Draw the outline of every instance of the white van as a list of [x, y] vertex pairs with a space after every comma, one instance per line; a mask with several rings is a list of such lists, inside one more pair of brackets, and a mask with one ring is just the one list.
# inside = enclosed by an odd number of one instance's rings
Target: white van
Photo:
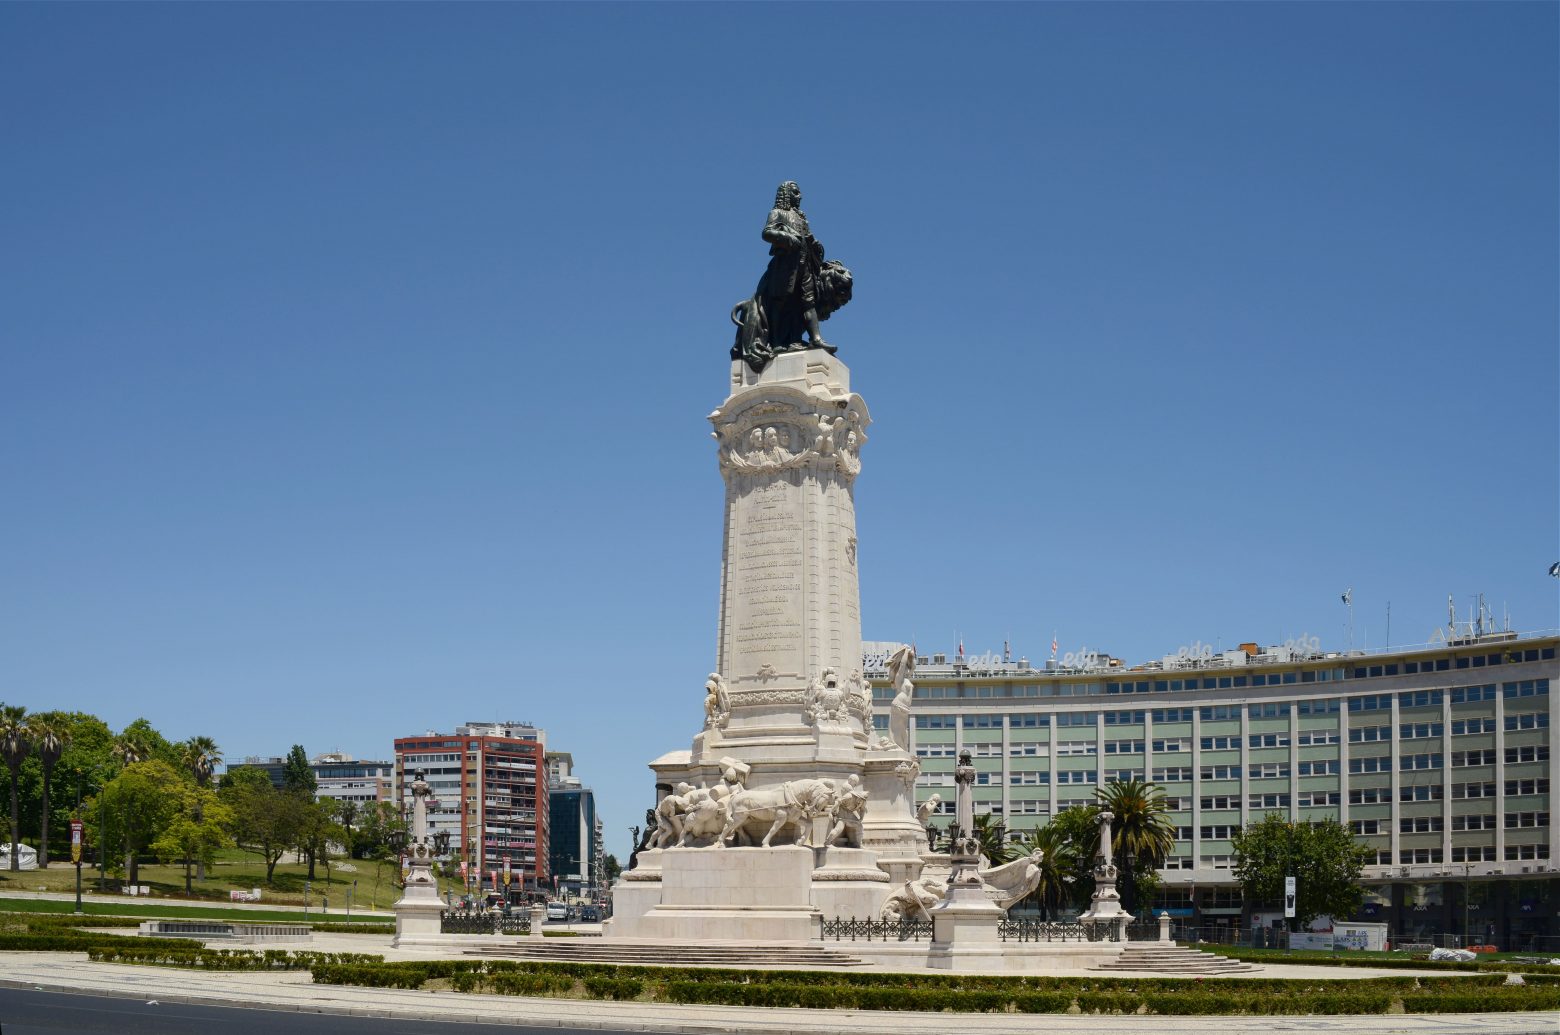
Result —
[[567, 904], [562, 902], [548, 902], [547, 907], [546, 919], [549, 921], [567, 921], [569, 918], [569, 908]]

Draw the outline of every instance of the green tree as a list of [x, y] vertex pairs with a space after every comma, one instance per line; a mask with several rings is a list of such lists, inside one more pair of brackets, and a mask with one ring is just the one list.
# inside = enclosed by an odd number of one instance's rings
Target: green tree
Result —
[[230, 830], [234, 819], [232, 811], [208, 788], [185, 785], [182, 800], [176, 812], [150, 847], [163, 862], [183, 861], [186, 894], [192, 894], [192, 864], [197, 863], [203, 867], [213, 862], [217, 851], [233, 844]]
[[40, 845], [38, 855], [40, 868], [47, 868], [49, 853], [50, 793], [53, 771], [63, 754], [69, 734], [69, 727], [60, 717], [52, 713], [45, 713], [31, 717], [30, 723], [35, 747], [41, 770], [41, 800]]
[[316, 776], [303, 747], [295, 744], [291, 748], [283, 766], [283, 789], [313, 800], [318, 789]]
[[1092, 805], [1076, 805], [1064, 809], [1054, 817], [1048, 827], [1057, 829], [1057, 837], [1071, 847], [1071, 881], [1066, 881], [1063, 873], [1063, 886], [1059, 888], [1057, 902], [1078, 905], [1090, 898], [1094, 887], [1092, 871], [1098, 847], [1099, 832], [1095, 817], [1098, 809]]
[[1140, 904], [1151, 900], [1140, 893], [1146, 888], [1151, 892], [1156, 883], [1155, 872], [1174, 848], [1175, 828], [1169, 818], [1163, 791], [1154, 784], [1138, 780], [1111, 781], [1096, 791], [1097, 806], [1113, 813], [1112, 832], [1112, 855], [1120, 873], [1122, 905], [1127, 912], [1135, 914]]
[[97, 832], [99, 845], [123, 844], [125, 851], [124, 871], [130, 884], [138, 883], [138, 856], [164, 833], [167, 826], [179, 812], [188, 786], [167, 762], [155, 760], [129, 764], [99, 792], [100, 801], [89, 802], [87, 808], [89, 821], [101, 816], [104, 828]]
[[312, 882], [316, 877], [316, 861], [323, 858], [328, 863], [328, 845], [331, 840], [341, 838], [341, 827], [332, 820], [333, 808], [325, 802], [300, 799], [301, 806], [298, 812], [299, 822], [297, 833], [297, 850], [307, 861], [308, 869], [307, 876]]
[[21, 768], [23, 762], [31, 752], [31, 734], [26, 715], [26, 709], [21, 706], [0, 704], [0, 756], [10, 773], [10, 837], [11, 851], [9, 865], [11, 871], [16, 872], [20, 871], [20, 818], [19, 811]]
[[1372, 848], [1357, 841], [1338, 821], [1329, 819], [1313, 823], [1293, 823], [1279, 813], [1270, 813], [1233, 834], [1234, 871], [1248, 905], [1282, 903], [1286, 876], [1294, 875], [1297, 881], [1296, 920], [1303, 925], [1321, 914], [1345, 919], [1358, 910], [1364, 897], [1360, 882], [1364, 867], [1375, 857]]
[[1039, 865], [1040, 881], [1031, 896], [1039, 905], [1044, 920], [1055, 920], [1060, 906], [1070, 899], [1078, 865], [1078, 848], [1063, 825], [1053, 822], [1031, 831], [1023, 843], [1022, 849], [1026, 854], [1037, 848], [1044, 853]]
[[261, 855], [266, 867], [266, 883], [273, 883], [275, 866], [287, 849], [296, 845], [305, 819], [303, 814], [307, 803], [299, 795], [273, 787], [263, 772], [257, 769], [241, 768], [226, 775], [218, 797], [233, 811], [233, 833], [238, 846]]
[[348, 858], [353, 857], [353, 844], [354, 836], [353, 825], [356, 821], [360, 811], [359, 803], [351, 800], [330, 798], [321, 803], [327, 807], [331, 821], [341, 828], [340, 844]]
[[622, 872], [621, 864], [614, 854], [608, 853], [604, 855], [602, 866], [605, 883], [610, 884], [618, 879]]

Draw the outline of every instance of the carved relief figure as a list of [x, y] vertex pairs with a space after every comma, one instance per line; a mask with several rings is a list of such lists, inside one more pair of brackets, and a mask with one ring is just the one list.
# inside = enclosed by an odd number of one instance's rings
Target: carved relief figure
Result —
[[844, 723], [846, 719], [846, 693], [841, 685], [838, 672], [832, 666], [824, 669], [809, 685], [807, 703], [809, 715], [814, 723]]
[[843, 836], [847, 847], [860, 847], [863, 833], [863, 815], [866, 805], [868, 793], [857, 774], [851, 774], [844, 783], [835, 782], [831, 814], [834, 822], [824, 840], [825, 846], [835, 844]]
[[668, 848], [678, 843], [683, 833], [683, 825], [682, 818], [688, 807], [687, 795], [693, 790], [693, 786], [685, 782], [679, 782], [672, 793], [667, 795], [655, 807], [655, 818], [657, 831], [654, 848]]
[[880, 919], [895, 921], [906, 919], [930, 919], [928, 910], [942, 900], [946, 890], [942, 881], [935, 877], [928, 877], [916, 882], [907, 881], [888, 896], [880, 911]]
[[1040, 864], [1045, 856], [1043, 850], [1036, 848], [1027, 855], [1004, 865], [979, 871], [987, 896], [1000, 908], [1007, 909], [1033, 892], [1041, 880]]
[[705, 718], [705, 728], [725, 729], [729, 717], [730, 703], [725, 680], [717, 673], [711, 673], [705, 685], [706, 695], [704, 702]]
[[905, 645], [897, 649], [889, 659], [887, 665], [890, 682], [895, 692], [890, 708], [889, 727], [889, 738], [895, 746], [907, 751], [911, 749], [910, 738], [911, 706], [914, 686], [912, 679], [915, 668], [915, 655], [912, 646]]
[[817, 778], [786, 782], [778, 787], [744, 790], [735, 793], [726, 800], [726, 824], [717, 843], [723, 843], [741, 835], [743, 826], [751, 820], [771, 823], [759, 843], [768, 848], [776, 834], [789, 824], [795, 823], [802, 827], [802, 838], [806, 837], [806, 824], [801, 821], [825, 813], [832, 807], [833, 788], [825, 781]]

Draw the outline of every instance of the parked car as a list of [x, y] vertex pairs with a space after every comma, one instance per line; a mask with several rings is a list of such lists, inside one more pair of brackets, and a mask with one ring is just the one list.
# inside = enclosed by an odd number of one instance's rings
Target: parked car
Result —
[[593, 906], [585, 906], [581, 908], [579, 919], [583, 922], [600, 922], [601, 918], [599, 910]]
[[546, 909], [547, 909], [546, 918], [549, 921], [567, 921], [569, 918], [569, 908], [567, 904], [562, 902], [548, 902]]

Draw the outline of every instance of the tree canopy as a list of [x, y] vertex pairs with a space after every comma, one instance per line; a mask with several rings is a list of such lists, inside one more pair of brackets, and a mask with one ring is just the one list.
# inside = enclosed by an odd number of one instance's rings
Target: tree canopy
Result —
[[1269, 813], [1232, 836], [1235, 861], [1234, 874], [1241, 886], [1247, 904], [1277, 904], [1283, 901], [1285, 876], [1296, 876], [1296, 920], [1303, 925], [1318, 916], [1349, 917], [1359, 908], [1364, 897], [1360, 882], [1364, 867], [1374, 855], [1370, 847], [1357, 841], [1338, 821], [1329, 819], [1313, 823], [1295, 823], [1278, 813]]

